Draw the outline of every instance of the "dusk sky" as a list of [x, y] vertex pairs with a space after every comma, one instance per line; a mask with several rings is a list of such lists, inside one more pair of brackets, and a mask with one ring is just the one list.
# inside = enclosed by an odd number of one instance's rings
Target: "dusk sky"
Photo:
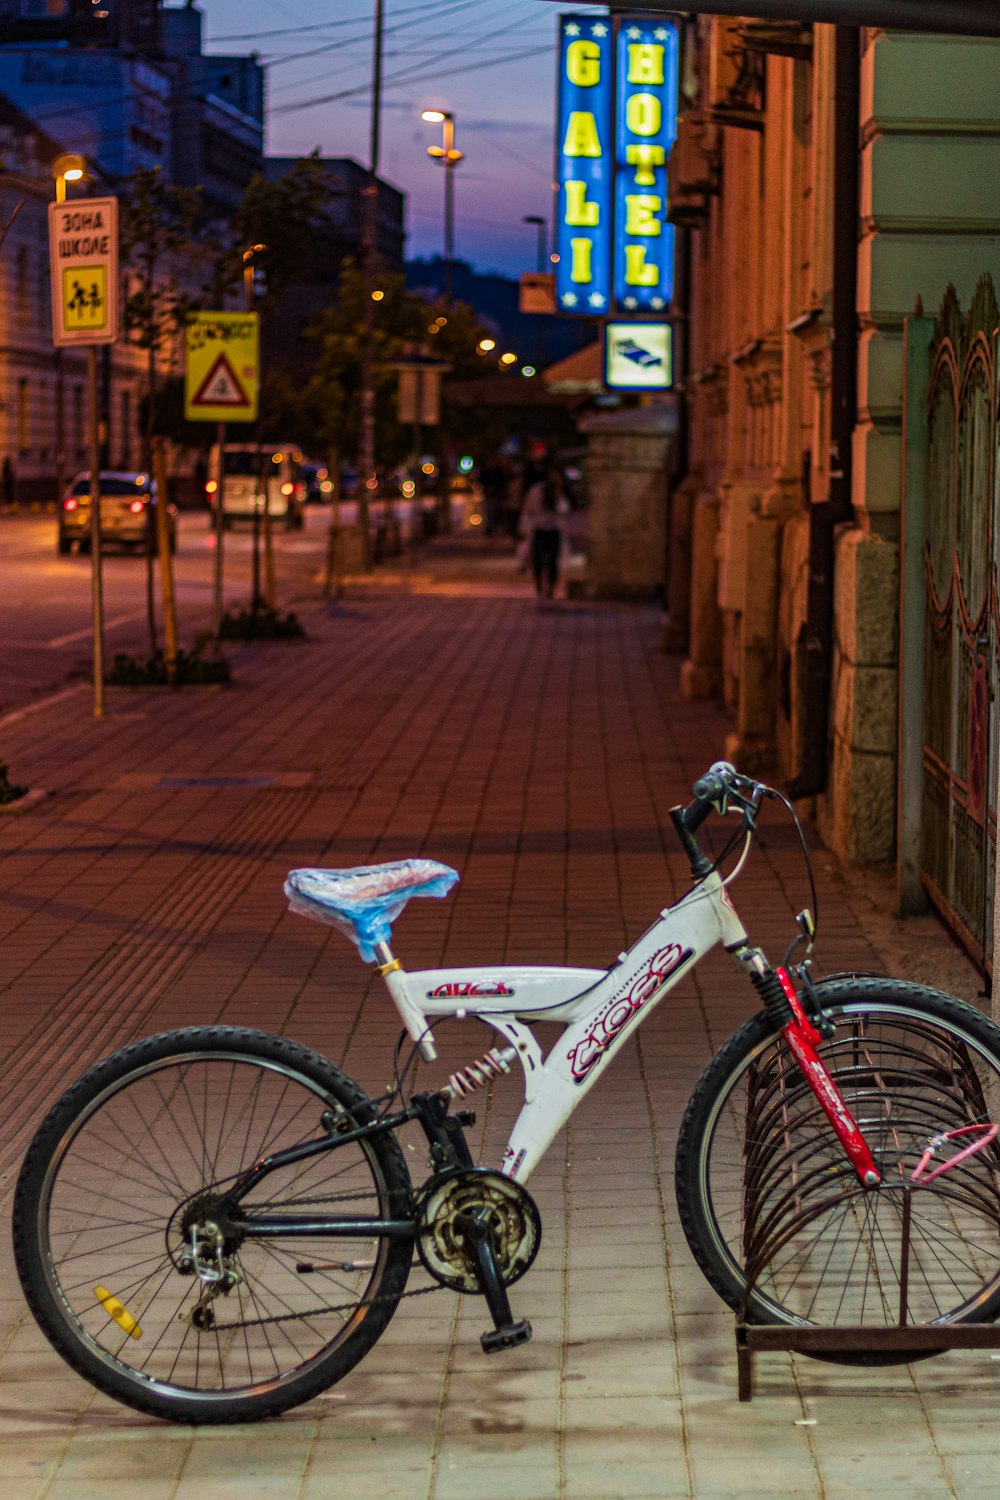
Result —
[[[456, 146], [467, 155], [456, 171], [456, 254], [483, 270], [494, 269], [513, 275], [536, 267], [536, 229], [521, 222], [525, 214], [551, 215], [554, 150], [555, 37], [558, 12], [575, 9], [529, 0], [386, 0], [381, 174], [407, 193], [408, 256], [440, 254], [443, 240], [443, 169], [426, 155], [426, 146], [440, 143], [441, 127], [420, 121], [422, 108], [448, 108], [456, 118]], [[206, 51], [256, 51], [269, 66], [267, 151], [280, 155], [306, 153], [319, 146], [323, 154], [369, 161], [369, 118], [374, 0], [199, 0], [205, 13]]]

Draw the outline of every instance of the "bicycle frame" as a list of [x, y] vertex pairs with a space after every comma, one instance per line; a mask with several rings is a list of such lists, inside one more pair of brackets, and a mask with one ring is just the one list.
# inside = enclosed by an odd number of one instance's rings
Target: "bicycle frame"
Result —
[[[633, 1031], [704, 955], [720, 943], [750, 973], [769, 973], [762, 952], [751, 945], [719, 872], [710, 869], [674, 906], [663, 909], [651, 927], [607, 970], [558, 966], [512, 965], [442, 968], [406, 972], [385, 943], [378, 945], [379, 970], [409, 1034], [429, 1062], [437, 1057], [431, 1026], [438, 1019], [481, 1020], [509, 1043], [504, 1052], [493, 1051], [467, 1071], [477, 1083], [520, 1063], [524, 1079], [524, 1101], [503, 1153], [500, 1172], [523, 1185], [562, 1127]], [[865, 1140], [815, 1049], [821, 1038], [803, 1010], [786, 969], [773, 971], [790, 1006], [790, 1019], [781, 1032], [863, 1184], [875, 1186], [881, 1178]], [[420, 1097], [420, 1104], [342, 1133], [305, 1142], [256, 1163], [227, 1196], [230, 1207], [240, 1203], [260, 1180], [272, 1172], [378, 1132], [394, 1130], [409, 1119], [420, 1119], [432, 1145], [447, 1116], [447, 1100], [467, 1091], [455, 1074], [444, 1092]], [[342, 1237], [370, 1234], [391, 1238], [412, 1238], [415, 1230], [411, 1219], [379, 1220], [315, 1214], [303, 1217], [252, 1213], [251, 1232], [261, 1238], [308, 1234]], [[564, 1027], [545, 1058], [529, 1022], [557, 1023]]]
[[[607, 970], [545, 966], [500, 965], [470, 968], [444, 968], [407, 972], [390, 956], [379, 968], [410, 1035], [433, 1060], [435, 1049], [427, 1046], [430, 1025], [439, 1018], [484, 1021], [509, 1043], [502, 1062], [519, 1061], [524, 1075], [524, 1102], [504, 1151], [501, 1170], [516, 1181], [525, 1182], [561, 1128], [635, 1028], [703, 956], [719, 943], [748, 965], [755, 954], [719, 873], [711, 872], [671, 907], [664, 909], [650, 928]], [[560, 1022], [564, 1028], [545, 1058], [529, 1022]]]

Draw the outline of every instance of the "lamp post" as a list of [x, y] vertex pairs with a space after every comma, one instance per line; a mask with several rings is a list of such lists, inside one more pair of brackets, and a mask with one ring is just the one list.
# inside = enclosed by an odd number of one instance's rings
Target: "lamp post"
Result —
[[527, 215], [522, 218], [523, 223], [536, 226], [537, 232], [537, 272], [544, 273], [547, 269], [548, 264], [547, 251], [547, 224], [544, 217], [537, 215]]
[[421, 117], [425, 122], [441, 123], [443, 127], [442, 145], [427, 147], [428, 155], [440, 161], [445, 170], [444, 221], [444, 300], [446, 307], [451, 303], [454, 253], [454, 170], [463, 158], [463, 153], [454, 147], [455, 121], [451, 112], [435, 109], [427, 109], [422, 112]]
[[[56, 398], [55, 424], [56, 428], [56, 491], [57, 503], [61, 504], [65, 482], [65, 397], [62, 349], [55, 349]], [[64, 153], [56, 158], [51, 168], [55, 182], [55, 199], [57, 203], [65, 202], [67, 193], [66, 183], [81, 181], [85, 174], [84, 158], [74, 153]]]

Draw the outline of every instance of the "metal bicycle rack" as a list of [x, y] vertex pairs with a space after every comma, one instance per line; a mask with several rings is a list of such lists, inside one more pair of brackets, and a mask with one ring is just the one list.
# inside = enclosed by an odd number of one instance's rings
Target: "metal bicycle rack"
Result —
[[[774, 1351], [798, 1352], [842, 1363], [877, 1363], [894, 1354], [903, 1362], [952, 1349], [1000, 1349], [1000, 1327], [993, 1324], [913, 1324], [914, 1303], [932, 1292], [932, 1276], [945, 1274], [937, 1232], [930, 1250], [922, 1238], [929, 1214], [938, 1215], [941, 1230], [975, 1230], [983, 1261], [983, 1282], [1000, 1267], [1000, 1139], [1000, 1099], [987, 1102], [967, 1049], [958, 1040], [943, 1048], [940, 1035], [926, 1032], [922, 1049], [919, 1022], [911, 1030], [912, 1045], [884, 1055], [860, 1033], [839, 1047], [832, 1073], [884, 1169], [883, 1183], [874, 1190], [864, 1188], [839, 1148], [812, 1094], [791, 1058], [779, 1051], [748, 1075], [742, 1175], [742, 1246], [748, 1290], [782, 1301], [781, 1277], [791, 1275], [786, 1250], [798, 1256], [794, 1278], [804, 1299], [812, 1276], [835, 1272], [839, 1253], [847, 1275], [857, 1275], [857, 1255], [865, 1254], [864, 1277], [885, 1324], [821, 1324], [826, 1309], [819, 1284], [801, 1325], [746, 1322], [747, 1300], [735, 1323], [739, 1400], [753, 1399], [753, 1354]], [[853, 1253], [839, 1245], [839, 1228], [849, 1221], [873, 1223], [873, 1210], [881, 1210], [876, 1232]], [[823, 1219], [835, 1227], [824, 1234]]]

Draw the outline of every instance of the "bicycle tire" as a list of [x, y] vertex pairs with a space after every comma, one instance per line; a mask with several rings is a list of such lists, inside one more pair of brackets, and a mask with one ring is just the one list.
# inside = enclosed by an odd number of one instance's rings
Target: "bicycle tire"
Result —
[[[910, 1195], [911, 1217], [906, 1296], [901, 1291], [903, 1187], [933, 1134], [1000, 1117], [1000, 1028], [962, 1002], [920, 985], [866, 977], [831, 980], [816, 986], [824, 1010], [837, 1027], [818, 1049], [863, 1132], [883, 1176], [878, 1189], [864, 1189], [781, 1038], [763, 1013], [752, 1018], [726, 1043], [699, 1079], [683, 1116], [677, 1147], [676, 1187], [681, 1223], [693, 1256], [715, 1291], [749, 1323], [882, 1327], [900, 1322], [901, 1301], [909, 1324], [993, 1322], [1000, 1311], [1000, 1150], [992, 1146]], [[912, 1361], [934, 1351], [882, 1351], [817, 1356], [836, 1362], [876, 1365]]]
[[[226, 1248], [223, 1262], [237, 1284], [195, 1313], [204, 1280], [182, 1266], [188, 1247], [185, 1213], [202, 1223], [216, 1188], [271, 1151], [335, 1131], [335, 1121], [363, 1124], [374, 1117], [374, 1105], [350, 1078], [320, 1055], [283, 1038], [245, 1028], [203, 1027], [161, 1034], [128, 1046], [88, 1070], [49, 1111], [26, 1154], [15, 1192], [13, 1233], [16, 1268], [32, 1313], [52, 1345], [77, 1372], [106, 1394], [147, 1414], [200, 1425], [268, 1418], [312, 1398], [341, 1378], [368, 1352], [385, 1329], [406, 1286], [414, 1245], [406, 1239], [245, 1239]], [[339, 1199], [353, 1215], [405, 1217], [414, 1212], [410, 1177], [396, 1139], [382, 1133], [312, 1157], [266, 1177], [242, 1206], [286, 1210], [309, 1201], [328, 1214]]]

